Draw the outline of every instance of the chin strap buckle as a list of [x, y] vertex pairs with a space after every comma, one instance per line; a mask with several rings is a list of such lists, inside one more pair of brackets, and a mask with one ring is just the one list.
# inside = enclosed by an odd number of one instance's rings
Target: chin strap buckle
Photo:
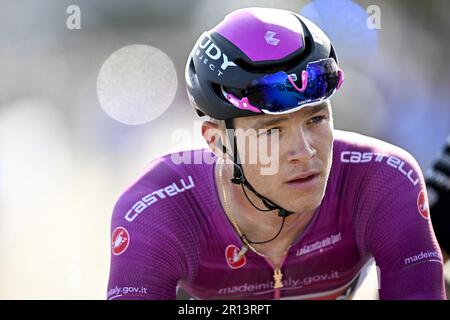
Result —
[[244, 177], [242, 176], [238, 176], [240, 177], [233, 177], [231, 180], [231, 181], [233, 184], [237, 184], [238, 185], [243, 183], [244, 181]]
[[293, 212], [288, 211], [284, 209], [280, 209], [278, 213], [278, 216], [281, 217], [285, 218], [286, 217], [292, 214]]

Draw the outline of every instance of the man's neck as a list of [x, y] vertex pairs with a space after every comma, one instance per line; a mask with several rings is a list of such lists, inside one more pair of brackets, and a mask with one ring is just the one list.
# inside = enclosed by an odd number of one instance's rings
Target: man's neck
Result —
[[[222, 196], [224, 187], [226, 194], [226, 204], [231, 212], [242, 234], [244, 234], [248, 240], [257, 242], [269, 240], [277, 234], [282, 224], [282, 218], [278, 216], [278, 210], [274, 210], [266, 212], [259, 211], [251, 205], [245, 195], [240, 185], [236, 185], [230, 182], [232, 175], [232, 166], [218, 164], [216, 167], [216, 182], [219, 192], [222, 205], [225, 207], [225, 200]], [[268, 255], [278, 255], [282, 253], [291, 245], [304, 229], [313, 216], [314, 211], [302, 213], [295, 213], [285, 218], [285, 222], [280, 234], [277, 238], [266, 244], [255, 244], [254, 246], [260, 253]], [[249, 198], [256, 207], [263, 209], [267, 209], [260, 199], [250, 191], [246, 190]]]

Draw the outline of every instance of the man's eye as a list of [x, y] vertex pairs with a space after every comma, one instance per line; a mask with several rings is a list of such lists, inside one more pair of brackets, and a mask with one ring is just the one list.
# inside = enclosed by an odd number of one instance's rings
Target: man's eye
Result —
[[327, 118], [324, 116], [316, 116], [312, 118], [309, 121], [309, 123], [314, 123], [312, 124], [319, 123], [325, 120]]
[[262, 129], [260, 136], [262, 135], [266, 135], [269, 136], [278, 131], [279, 130], [281, 129], [277, 128], [269, 128], [271, 129], [263, 130]]

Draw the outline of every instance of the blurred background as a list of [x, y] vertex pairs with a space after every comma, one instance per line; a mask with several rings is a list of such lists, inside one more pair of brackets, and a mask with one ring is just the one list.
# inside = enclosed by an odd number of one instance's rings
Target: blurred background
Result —
[[[110, 217], [116, 199], [153, 158], [180, 148], [202, 145], [198, 119], [190, 107], [184, 87], [184, 63], [199, 35], [219, 22], [229, 12], [240, 7], [259, 6], [287, 9], [303, 14], [321, 26], [335, 44], [346, 78], [344, 85], [333, 101], [336, 128], [358, 132], [382, 139], [406, 149], [416, 158], [424, 171], [430, 166], [450, 133], [450, 67], [447, 60], [450, 53], [450, 2], [445, 0], [424, 0], [354, 1], [346, 0], [288, 1], [134, 0], [10, 1], [0, 0], [0, 148], [0, 299], [105, 299], [109, 271]], [[164, 53], [158, 56], [170, 70], [146, 77], [147, 84], [154, 84], [156, 93], [166, 90], [170, 101], [154, 101], [153, 107], [163, 112], [154, 120], [137, 126], [115, 119], [99, 101], [98, 87], [116, 86], [98, 76], [106, 60], [119, 49], [134, 44], [148, 45]], [[69, 29], [67, 20], [72, 15], [66, 11], [71, 4], [80, 8], [80, 29]], [[379, 19], [375, 28], [368, 28], [368, 7]], [[176, 132], [185, 132], [189, 139], [177, 140]], [[175, 79], [164, 74], [176, 74]]]

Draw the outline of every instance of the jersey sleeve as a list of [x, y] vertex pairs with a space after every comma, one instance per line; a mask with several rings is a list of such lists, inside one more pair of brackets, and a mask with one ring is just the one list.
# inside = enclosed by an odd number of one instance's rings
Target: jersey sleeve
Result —
[[[147, 181], [138, 183], [124, 193], [117, 202], [113, 211], [111, 227], [111, 260], [107, 299], [149, 299], [153, 300], [168, 299], [175, 299], [178, 282], [183, 279], [188, 279], [193, 275], [192, 267], [195, 263], [196, 254], [193, 249], [195, 245], [194, 233], [189, 227], [189, 223], [183, 220], [183, 216], [188, 208], [183, 201], [176, 200], [163, 193], [164, 184], [160, 185]], [[170, 174], [166, 169], [157, 174], [166, 175], [170, 181]]]
[[381, 162], [371, 164], [367, 171], [364, 209], [369, 211], [364, 235], [366, 251], [374, 257], [378, 268], [379, 288], [380, 299], [445, 299], [445, 292], [442, 257], [433, 229], [430, 219], [427, 195], [423, 175], [419, 166], [413, 157], [406, 152], [402, 150], [394, 155], [387, 155]]

